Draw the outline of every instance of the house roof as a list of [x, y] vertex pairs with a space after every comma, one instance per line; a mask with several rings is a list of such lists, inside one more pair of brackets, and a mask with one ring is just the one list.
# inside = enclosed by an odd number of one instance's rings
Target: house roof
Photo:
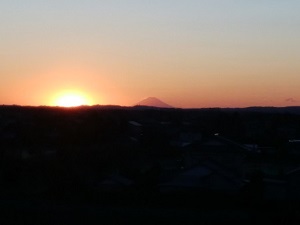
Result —
[[300, 173], [300, 167], [297, 168], [292, 170], [286, 173], [286, 175], [294, 175], [292, 174]]
[[141, 124], [135, 121], [129, 121], [128, 123], [131, 125], [139, 127], [143, 126]]
[[231, 145], [239, 149], [249, 151], [250, 149], [246, 146], [234, 141], [219, 135], [214, 137], [218, 138], [217, 139], [229, 145]]
[[219, 135], [215, 135], [208, 138], [200, 143], [196, 144], [199, 146], [199, 145], [205, 147], [217, 147], [215, 148], [222, 147], [226, 147], [227, 150], [233, 151], [239, 153], [247, 153], [251, 151], [251, 149], [244, 145]]
[[[223, 190], [221, 189], [227, 190], [232, 189], [230, 190], [235, 190], [239, 189], [242, 185], [243, 181], [235, 176], [234, 172], [232, 172], [228, 169], [221, 166], [211, 161], [207, 161], [202, 163], [195, 167], [187, 170], [179, 174], [170, 181], [168, 182], [164, 182], [158, 186], [163, 189], [166, 188], [171, 188], [177, 190], [189, 188], [207, 188], [213, 190]], [[214, 176], [214, 180], [205, 179], [211, 177], [209, 176]]]
[[197, 188], [204, 187], [205, 185], [205, 183], [201, 180], [205, 177], [206, 177], [212, 173], [212, 171], [208, 168], [204, 166], [200, 166], [202, 167], [196, 167], [192, 169], [190, 169], [181, 173], [176, 177], [172, 180], [168, 182], [163, 183], [158, 186], [163, 187], [173, 186], [179, 187], [199, 187]]

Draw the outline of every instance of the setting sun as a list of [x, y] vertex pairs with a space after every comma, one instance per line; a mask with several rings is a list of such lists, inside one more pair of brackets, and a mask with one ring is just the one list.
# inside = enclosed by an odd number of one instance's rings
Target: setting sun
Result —
[[65, 93], [56, 98], [55, 103], [55, 105], [63, 107], [74, 107], [84, 105], [90, 105], [91, 103], [83, 94], [77, 93]]

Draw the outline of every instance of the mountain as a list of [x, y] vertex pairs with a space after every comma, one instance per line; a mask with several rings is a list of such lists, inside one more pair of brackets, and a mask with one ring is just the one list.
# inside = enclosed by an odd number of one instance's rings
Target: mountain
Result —
[[157, 98], [153, 97], [149, 97], [141, 101], [136, 104], [138, 106], [147, 106], [151, 107], [166, 108], [173, 108], [173, 107], [164, 102]]

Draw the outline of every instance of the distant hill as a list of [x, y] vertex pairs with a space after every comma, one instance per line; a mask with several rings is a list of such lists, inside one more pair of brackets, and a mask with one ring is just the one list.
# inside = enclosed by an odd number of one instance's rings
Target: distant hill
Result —
[[136, 106], [146, 106], [150, 107], [167, 108], [173, 108], [173, 107], [164, 102], [159, 99], [155, 97], [149, 97], [145, 99], [144, 99], [136, 104]]
[[300, 107], [298, 106], [290, 106], [286, 107], [256, 107], [238, 108], [224, 108], [221, 110], [225, 111], [229, 111], [246, 112], [250, 112], [263, 113], [280, 114], [288, 113], [289, 114], [300, 114]]

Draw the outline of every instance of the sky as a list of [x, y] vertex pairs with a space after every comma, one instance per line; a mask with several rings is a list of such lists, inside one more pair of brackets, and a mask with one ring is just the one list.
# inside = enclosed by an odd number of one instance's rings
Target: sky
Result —
[[220, 107], [279, 106], [300, 105], [300, 0], [254, 0], [250, 1], [232, 0], [72, 0], [11, 0], [0, 2], [0, 104], [37, 105], [54, 105], [59, 97], [70, 92], [86, 97], [88, 104], [113, 104], [130, 106], [149, 96], [154, 96], [173, 106], [185, 108]]

